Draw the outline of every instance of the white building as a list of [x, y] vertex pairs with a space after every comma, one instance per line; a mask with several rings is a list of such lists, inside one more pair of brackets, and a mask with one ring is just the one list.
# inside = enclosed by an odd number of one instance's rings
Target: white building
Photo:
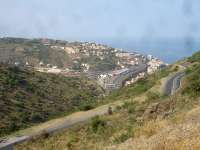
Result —
[[152, 58], [151, 61], [148, 62], [148, 69], [147, 70], [148, 74], [152, 74], [153, 73], [157, 70], [161, 68], [163, 66], [167, 66], [167, 64], [166, 64], [160, 60], [156, 58]]

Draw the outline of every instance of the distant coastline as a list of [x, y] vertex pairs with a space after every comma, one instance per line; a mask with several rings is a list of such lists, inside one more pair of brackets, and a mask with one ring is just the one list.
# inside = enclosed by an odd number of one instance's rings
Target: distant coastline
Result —
[[106, 44], [113, 47], [120, 48], [121, 48], [129, 52], [138, 52], [146, 55], [147, 54], [151, 54], [168, 63], [173, 63], [179, 60], [189, 56], [193, 54], [195, 52], [199, 50], [200, 50], [200, 42], [196, 41], [198, 40], [178, 39], [180, 40], [174, 39], [163, 39], [161, 40], [142, 40], [138, 41], [132, 40], [99, 40], [101, 43]]

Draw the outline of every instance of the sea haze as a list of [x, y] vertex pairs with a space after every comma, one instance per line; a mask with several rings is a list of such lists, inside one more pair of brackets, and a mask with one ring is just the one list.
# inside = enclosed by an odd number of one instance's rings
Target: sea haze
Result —
[[141, 40], [130, 40], [132, 39], [127, 40], [123, 39], [124, 40], [100, 40], [101, 43], [104, 43], [116, 48], [121, 48], [124, 50], [131, 52], [136, 52], [134, 51], [144, 54], [151, 54], [159, 58], [168, 63], [173, 63], [179, 60], [189, 56], [193, 54], [195, 52], [199, 50], [200, 50], [200, 42], [196, 39], [187, 38], [185, 39], [156, 39], [158, 40], [153, 39], [149, 40], [145, 39]]

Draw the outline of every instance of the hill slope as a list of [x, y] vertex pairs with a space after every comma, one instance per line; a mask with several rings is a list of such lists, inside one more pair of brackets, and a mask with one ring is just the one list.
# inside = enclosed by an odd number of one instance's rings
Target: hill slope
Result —
[[88, 102], [95, 101], [95, 99], [103, 94], [104, 92], [97, 84], [85, 78], [77, 78], [67, 77], [51, 74], [42, 73], [16, 67], [0, 64], [0, 119], [0, 135], [8, 133], [28, 126], [34, 123], [42, 122], [54, 116], [63, 114], [65, 112], [71, 112], [80, 107]]
[[[150, 149], [154, 150], [167, 149], [175, 149], [179, 150], [186, 149], [193, 149], [198, 150], [200, 147], [199, 139], [200, 139], [199, 131], [200, 121], [199, 117], [200, 103], [200, 75], [199, 54], [198, 52], [184, 62], [190, 64], [186, 70], [186, 76], [182, 82], [182, 88], [170, 97], [162, 95], [153, 91], [149, 90], [148, 86], [146, 90], [139, 90], [140, 96], [128, 94], [126, 98], [126, 93], [117, 93], [110, 96], [110, 98], [121, 98], [124, 102], [123, 106], [119, 108], [109, 115], [94, 118], [88, 123], [76, 126], [71, 129], [61, 133], [59, 133], [49, 137], [42, 137], [38, 140], [34, 140], [24, 144], [17, 146], [17, 149], [35, 148], [42, 149], [52, 149], [56, 148], [61, 149], [109, 149], [113, 150], [120, 149], [126, 150], [131, 149]], [[149, 79], [155, 76], [155, 81], [159, 81], [163, 76], [159, 79], [160, 73], [147, 77]], [[138, 83], [139, 89], [143, 89], [145, 87], [145, 83], [148, 84], [147, 80], [140, 83]], [[131, 89], [138, 90], [131, 86], [121, 90], [129, 93]], [[141, 99], [142, 97], [146, 98]]]
[[34, 39], [12, 38], [0, 38], [0, 62], [12, 64], [27, 65], [34, 67], [39, 67], [41, 63], [45, 66], [49, 65], [53, 66], [57, 66], [59, 68], [67, 68], [77, 70], [81, 70], [81, 63], [85, 63], [90, 65], [90, 70], [100, 70], [105, 71], [114, 69], [117, 65], [117, 58], [115, 55], [114, 49], [103, 45], [93, 43], [89, 43], [73, 42], [70, 43], [66, 41], [46, 39]]

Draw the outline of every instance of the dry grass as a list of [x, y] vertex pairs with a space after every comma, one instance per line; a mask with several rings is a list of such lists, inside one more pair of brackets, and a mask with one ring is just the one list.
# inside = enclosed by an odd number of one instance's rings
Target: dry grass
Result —
[[[147, 93], [149, 92], [145, 92], [140, 95], [128, 97], [119, 101], [113, 102], [118, 106], [123, 105], [125, 101], [129, 102], [133, 101], [137, 103], [136, 107], [133, 102], [134, 111], [128, 111], [128, 108], [120, 107], [120, 109], [115, 111], [112, 115], [101, 116], [102, 120], [106, 121], [106, 125], [105, 129], [101, 129], [97, 134], [91, 132], [90, 127], [91, 129], [91, 124], [87, 123], [83, 125], [79, 125], [74, 127], [69, 130], [64, 131], [46, 139], [41, 139], [25, 143], [16, 147], [16, 150], [37, 150], [35, 149], [44, 150], [51, 150], [55, 149], [64, 150], [68, 149], [79, 150], [83, 150], [85, 149], [90, 150], [97, 149], [102, 150], [109, 145], [113, 145], [118, 146], [113, 149], [117, 149], [121, 145], [125, 144], [125, 145], [120, 148], [130, 149], [126, 147], [126, 142], [129, 137], [130, 145], [128, 146], [132, 145], [132, 139], [131, 137], [135, 136], [135, 139], [139, 139], [145, 135], [145, 140], [152, 137], [160, 132], [164, 128], [169, 124], [168, 120], [159, 120], [147, 122], [142, 126], [138, 125], [136, 120], [142, 116], [144, 110], [148, 104], [147, 99]], [[154, 88], [158, 89], [161, 85], [159, 81]], [[132, 103], [128, 103], [130, 107]]]
[[172, 122], [168, 119], [151, 121], [145, 123], [140, 127], [136, 128], [134, 131], [134, 137], [119, 145], [114, 145], [110, 147], [106, 147], [108, 148], [105, 150], [127, 150], [131, 149], [136, 150], [199, 150], [200, 148], [200, 107], [196, 107], [198, 108], [195, 108], [190, 111], [184, 113], [184, 115], [181, 115], [177, 117], [178, 119], [176, 123]]
[[152, 120], [148, 122], [143, 123], [145, 124], [143, 125], [142, 126], [135, 129], [134, 132], [134, 137], [137, 138], [141, 136], [144, 136], [148, 138], [152, 136], [153, 135], [154, 135], [169, 124], [169, 122], [165, 120], [159, 120], [159, 121]]

